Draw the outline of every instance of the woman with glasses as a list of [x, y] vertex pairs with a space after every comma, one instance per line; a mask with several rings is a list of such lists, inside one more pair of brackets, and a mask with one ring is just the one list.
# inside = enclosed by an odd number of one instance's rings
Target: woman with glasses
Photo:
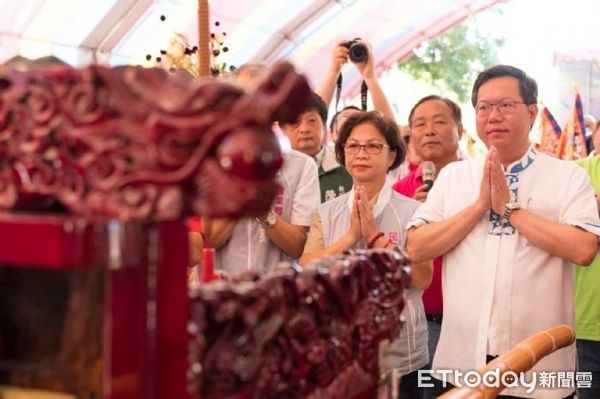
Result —
[[[400, 135], [396, 123], [381, 116], [376, 112], [359, 112], [349, 117], [342, 127], [335, 149], [338, 160], [347, 169], [353, 180], [353, 189], [344, 195], [320, 205], [315, 213], [300, 264], [310, 267], [310, 260], [329, 255], [338, 255], [350, 249], [363, 248], [393, 248], [397, 246], [405, 247], [406, 235], [405, 228], [415, 209], [419, 206], [418, 202], [394, 192], [386, 178], [388, 171], [397, 167], [404, 159], [406, 149], [399, 139]], [[412, 287], [408, 290], [404, 313], [405, 322], [399, 338], [383, 349], [384, 361], [380, 365], [396, 371], [402, 378], [400, 391], [402, 398], [420, 398], [417, 386], [417, 370], [426, 364], [428, 359], [426, 320], [421, 299], [422, 291], [431, 282], [432, 270], [431, 261], [412, 265]]]

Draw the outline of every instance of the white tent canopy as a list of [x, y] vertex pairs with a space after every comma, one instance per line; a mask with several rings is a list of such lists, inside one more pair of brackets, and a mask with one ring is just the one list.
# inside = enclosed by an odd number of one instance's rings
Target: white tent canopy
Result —
[[[437, 36], [466, 18], [495, 4], [500, 0], [213, 0], [209, 2], [210, 9], [211, 31], [222, 38], [229, 51], [218, 56], [219, 63], [235, 66], [248, 62], [270, 63], [280, 59], [291, 60], [315, 85], [328, 66], [331, 50], [337, 41], [360, 37], [372, 43], [377, 60], [377, 69], [381, 71], [409, 55], [413, 49], [423, 42]], [[184, 35], [192, 45], [197, 42], [197, 0], [0, 0], [0, 63], [16, 55], [32, 58], [54, 55], [78, 67], [92, 62], [114, 65], [130, 64], [151, 66], [153, 62], [146, 59], [148, 54], [156, 56], [167, 47], [177, 33]], [[350, 71], [345, 78], [343, 96], [355, 94], [360, 84], [355, 71]]]

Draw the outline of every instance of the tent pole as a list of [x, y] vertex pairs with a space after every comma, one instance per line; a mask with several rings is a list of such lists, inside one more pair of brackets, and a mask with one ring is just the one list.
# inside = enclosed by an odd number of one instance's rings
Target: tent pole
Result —
[[209, 34], [209, 7], [208, 0], [198, 0], [198, 69], [199, 67], [198, 76], [201, 78], [210, 76], [210, 67]]

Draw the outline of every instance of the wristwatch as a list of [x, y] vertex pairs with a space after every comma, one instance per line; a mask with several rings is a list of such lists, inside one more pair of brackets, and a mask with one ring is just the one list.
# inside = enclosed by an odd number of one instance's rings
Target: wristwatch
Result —
[[509, 221], [512, 213], [514, 211], [521, 208], [519, 204], [520, 203], [518, 203], [514, 201], [510, 201], [506, 203], [504, 210], [503, 217], [507, 220]]
[[277, 216], [274, 212], [270, 211], [269, 211], [267, 215], [263, 218], [261, 218], [257, 217], [256, 219], [259, 224], [264, 227], [271, 227], [275, 224], [277, 220]]

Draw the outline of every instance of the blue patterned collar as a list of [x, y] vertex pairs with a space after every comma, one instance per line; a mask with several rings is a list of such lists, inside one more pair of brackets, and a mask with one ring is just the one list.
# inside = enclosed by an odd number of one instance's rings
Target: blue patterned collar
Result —
[[[534, 161], [537, 155], [537, 151], [530, 145], [528, 150], [521, 159], [509, 165], [506, 169], [505, 174], [510, 196], [510, 201], [517, 201], [518, 199], [519, 174], [531, 165]], [[500, 215], [491, 210], [489, 219], [490, 223], [488, 234], [495, 235], [513, 235], [516, 231], [512, 225]]]
[[522, 158], [513, 163], [509, 165], [505, 174], [517, 174], [525, 170], [528, 166], [532, 164], [535, 159], [537, 155], [537, 152], [534, 147], [530, 145], [529, 148]]

